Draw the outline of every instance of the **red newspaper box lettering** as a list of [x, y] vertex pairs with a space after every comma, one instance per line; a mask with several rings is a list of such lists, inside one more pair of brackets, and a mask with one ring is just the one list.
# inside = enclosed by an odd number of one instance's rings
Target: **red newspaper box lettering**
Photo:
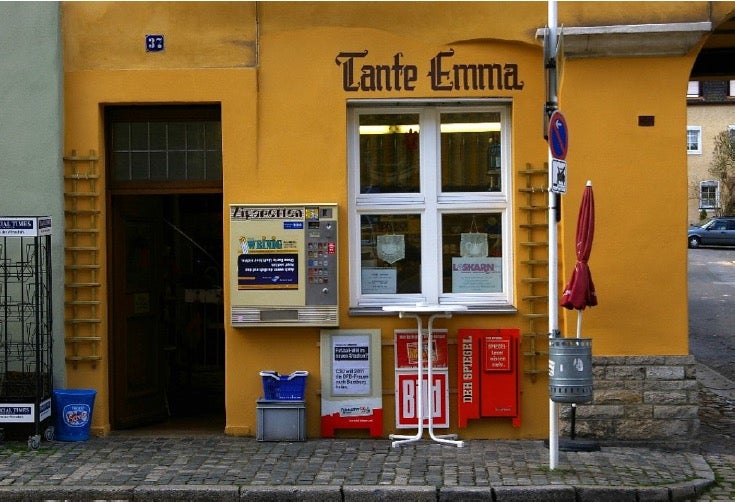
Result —
[[520, 427], [519, 350], [519, 329], [465, 329], [459, 331], [458, 369], [459, 373], [458, 411], [460, 427], [466, 427], [469, 419], [477, 419], [485, 417], [505, 417], [512, 418], [514, 427]]

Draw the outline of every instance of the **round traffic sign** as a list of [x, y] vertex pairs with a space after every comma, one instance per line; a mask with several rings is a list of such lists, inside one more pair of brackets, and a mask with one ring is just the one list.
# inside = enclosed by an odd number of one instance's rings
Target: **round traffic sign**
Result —
[[549, 120], [548, 141], [553, 158], [563, 160], [566, 158], [568, 149], [568, 130], [566, 121], [564, 115], [558, 110], [553, 112]]

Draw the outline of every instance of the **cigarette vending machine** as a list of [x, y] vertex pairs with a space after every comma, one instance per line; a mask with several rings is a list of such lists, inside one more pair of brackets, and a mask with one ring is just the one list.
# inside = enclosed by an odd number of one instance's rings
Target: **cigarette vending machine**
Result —
[[338, 284], [338, 208], [335, 203], [320, 204], [230, 204], [230, 257], [231, 325], [237, 327], [272, 326], [311, 326], [334, 327], [339, 325]]

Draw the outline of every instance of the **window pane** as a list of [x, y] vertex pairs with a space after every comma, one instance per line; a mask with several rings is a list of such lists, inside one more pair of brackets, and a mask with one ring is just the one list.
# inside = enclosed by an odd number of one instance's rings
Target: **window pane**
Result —
[[169, 160], [169, 180], [177, 181], [186, 179], [186, 156], [185, 152], [169, 152], [168, 158]]
[[419, 114], [366, 114], [360, 116], [360, 193], [418, 193], [420, 188], [419, 173]]
[[128, 180], [130, 176], [130, 158], [129, 153], [127, 151], [119, 153], [113, 153], [112, 158], [112, 164], [111, 171], [115, 180]]
[[168, 125], [168, 148], [172, 150], [184, 150], [186, 147], [186, 124], [179, 122], [170, 122]]
[[140, 153], [134, 151], [131, 155], [131, 180], [145, 180], [149, 179], [148, 151]]
[[700, 129], [688, 129], [687, 134], [687, 150], [690, 152], [698, 152], [700, 148], [699, 144], [700, 142]]
[[717, 204], [717, 185], [710, 182], [702, 182], [700, 186], [700, 208], [716, 208]]
[[196, 122], [187, 124], [187, 150], [200, 150], [204, 149], [205, 141], [204, 123], [200, 122]]
[[442, 262], [443, 293], [491, 293], [502, 292], [502, 221], [500, 213], [476, 213], [474, 214], [443, 214], [442, 219]]
[[205, 179], [204, 155], [204, 151], [189, 151], [187, 154], [187, 179], [194, 180], [201, 180]]
[[148, 124], [145, 122], [134, 122], [130, 124], [131, 128], [131, 149], [140, 151], [144, 150], [148, 150], [149, 146], [148, 139]]
[[420, 216], [415, 214], [405, 215], [374, 215], [361, 215], [360, 241], [361, 245], [361, 280], [363, 294], [413, 294], [421, 292], [421, 259]]
[[125, 122], [121, 122], [113, 124], [113, 150], [117, 151], [124, 150], [128, 150], [130, 147], [130, 136], [129, 123]]
[[700, 88], [699, 81], [689, 81], [688, 83], [687, 92], [687, 96], [692, 97], [698, 97]]
[[206, 150], [214, 150], [221, 151], [221, 122], [205, 122], [205, 132]]
[[217, 150], [218, 151], [206, 151], [206, 179], [211, 180], [218, 180], [222, 179], [222, 158], [221, 151]]
[[151, 152], [150, 157], [150, 180], [166, 180], [168, 175], [167, 170], [167, 156], [165, 152]]
[[166, 140], [166, 123], [162, 122], [149, 122], [150, 140], [150, 146], [151, 150], [160, 150], [165, 151], [167, 147]]
[[463, 112], [461, 113], [445, 113], [441, 115], [441, 175], [443, 192], [484, 192], [501, 190], [501, 169], [502, 157], [500, 112]]

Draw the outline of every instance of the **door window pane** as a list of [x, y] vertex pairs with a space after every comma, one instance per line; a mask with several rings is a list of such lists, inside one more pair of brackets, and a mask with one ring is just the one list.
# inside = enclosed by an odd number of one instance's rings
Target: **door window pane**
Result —
[[192, 107], [110, 107], [108, 116], [110, 174], [115, 182], [138, 181], [182, 181], [186, 180], [217, 181], [222, 180], [221, 125], [218, 108], [191, 106]]

